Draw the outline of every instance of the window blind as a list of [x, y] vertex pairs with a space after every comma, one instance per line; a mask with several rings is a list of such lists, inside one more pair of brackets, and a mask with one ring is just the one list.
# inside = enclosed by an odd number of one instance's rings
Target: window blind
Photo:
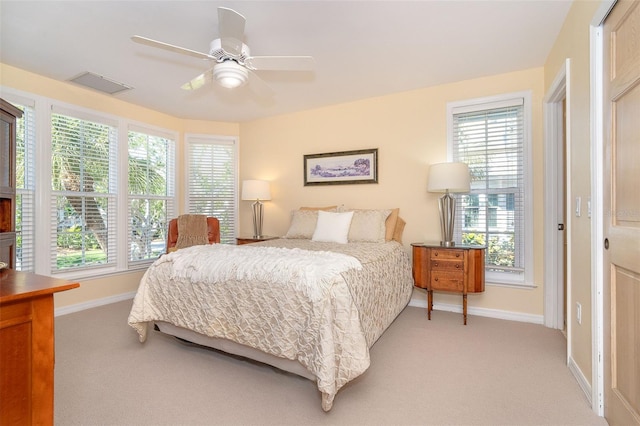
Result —
[[453, 160], [465, 162], [469, 165], [471, 176], [471, 190], [469, 194], [459, 196], [456, 220], [457, 239], [465, 243], [478, 243], [487, 245], [486, 265], [488, 270], [513, 274], [523, 274], [525, 266], [525, 228], [524, 111], [522, 98], [509, 101], [456, 109], [453, 110], [453, 135], [452, 142]]
[[93, 120], [57, 112], [54, 108], [51, 117], [52, 178], [51, 183], [51, 267], [52, 271], [86, 268], [116, 263], [116, 237], [115, 226], [116, 222], [117, 154], [117, 128], [97, 118]]
[[129, 131], [128, 136], [128, 254], [129, 266], [142, 263], [147, 263], [166, 251], [168, 220], [175, 216], [175, 187], [174, 183], [175, 169], [175, 143], [173, 139], [149, 134], [142, 130], [140, 131]]
[[187, 138], [188, 148], [188, 185], [187, 208], [189, 214], [203, 214], [216, 217], [220, 220], [221, 242], [230, 244], [235, 242], [237, 223], [237, 150], [235, 140], [192, 136]]

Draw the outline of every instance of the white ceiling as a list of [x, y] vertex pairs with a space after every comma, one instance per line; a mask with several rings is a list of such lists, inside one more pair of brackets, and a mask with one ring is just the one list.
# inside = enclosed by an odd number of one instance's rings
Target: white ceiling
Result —
[[[542, 66], [569, 10], [571, 0], [375, 1], [135, 1], [24, 1], [0, 0], [0, 62], [58, 80], [68, 80], [87, 70], [134, 88], [116, 95], [119, 99], [183, 118], [238, 122], [484, 76]], [[257, 100], [245, 86], [231, 91], [212, 84], [195, 92], [184, 91], [179, 87], [211, 66], [206, 61], [137, 44], [129, 40], [132, 35], [139, 35], [207, 53], [210, 41], [218, 37], [217, 6], [232, 8], [246, 17], [245, 41], [253, 55], [312, 55], [316, 62], [316, 72], [257, 72], [277, 93], [271, 101]]]

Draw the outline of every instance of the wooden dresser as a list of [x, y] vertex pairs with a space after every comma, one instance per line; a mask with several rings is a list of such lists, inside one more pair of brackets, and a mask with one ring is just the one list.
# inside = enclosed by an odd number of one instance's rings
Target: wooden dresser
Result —
[[0, 273], [0, 425], [53, 425], [54, 391], [54, 293], [79, 287], [78, 283], [4, 268]]
[[412, 243], [413, 263], [413, 276], [415, 286], [426, 289], [428, 294], [428, 317], [430, 321], [433, 304], [433, 291], [442, 291], [463, 294], [463, 306], [464, 324], [467, 324], [467, 294], [483, 292], [485, 285], [484, 275], [485, 267], [485, 246], [467, 246], [463, 245], [450, 247], [441, 246], [437, 243]]

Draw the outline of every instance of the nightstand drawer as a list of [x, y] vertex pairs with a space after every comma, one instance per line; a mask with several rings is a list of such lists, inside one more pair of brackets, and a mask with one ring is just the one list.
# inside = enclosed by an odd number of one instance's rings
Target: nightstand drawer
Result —
[[462, 260], [464, 256], [464, 250], [450, 249], [441, 249], [443, 250], [435, 249], [431, 249], [431, 260], [442, 259], [458, 259]]
[[443, 271], [464, 271], [464, 262], [462, 259], [458, 260], [440, 259], [431, 259], [430, 264], [432, 272], [436, 270]]
[[439, 271], [431, 270], [431, 288], [434, 290], [449, 291], [462, 292], [464, 288], [464, 275], [463, 271], [458, 272], [452, 271]]

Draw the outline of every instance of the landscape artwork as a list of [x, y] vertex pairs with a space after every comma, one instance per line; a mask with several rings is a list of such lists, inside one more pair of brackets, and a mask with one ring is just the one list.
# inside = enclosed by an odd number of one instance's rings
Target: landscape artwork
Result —
[[317, 154], [304, 155], [304, 186], [317, 185], [348, 184], [378, 183], [377, 170], [377, 149], [362, 150]]

